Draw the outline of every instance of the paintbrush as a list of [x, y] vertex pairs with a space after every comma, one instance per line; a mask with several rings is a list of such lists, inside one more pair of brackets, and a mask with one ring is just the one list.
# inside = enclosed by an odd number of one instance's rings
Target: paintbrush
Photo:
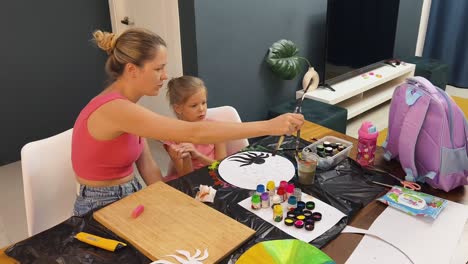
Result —
[[274, 151], [273, 151], [272, 155], [275, 156], [276, 154], [283, 142], [285, 137], [283, 134], [282, 136], [280, 136], [279, 140]]

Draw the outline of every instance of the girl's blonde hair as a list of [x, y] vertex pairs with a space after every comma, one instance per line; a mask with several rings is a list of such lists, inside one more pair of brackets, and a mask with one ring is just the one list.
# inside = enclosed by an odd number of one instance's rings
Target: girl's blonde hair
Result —
[[133, 28], [125, 31], [119, 36], [113, 33], [105, 32], [97, 29], [93, 34], [94, 40], [98, 47], [107, 52], [109, 56], [106, 62], [105, 70], [111, 81], [114, 81], [121, 76], [127, 63], [132, 63], [140, 67], [144, 65], [145, 62], [154, 59], [160, 46], [166, 47], [165, 41], [158, 35], [148, 30], [144, 29]]
[[167, 97], [169, 100], [170, 105], [177, 105], [185, 103], [189, 97], [196, 93], [201, 89], [203, 89], [207, 92], [204, 82], [199, 78], [191, 76], [182, 76], [177, 78], [172, 78], [168, 83], [167, 88]]

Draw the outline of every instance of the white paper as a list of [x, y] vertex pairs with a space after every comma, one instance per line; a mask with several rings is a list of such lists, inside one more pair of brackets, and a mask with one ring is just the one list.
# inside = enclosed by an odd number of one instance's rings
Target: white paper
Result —
[[[414, 263], [434, 264], [445, 263], [450, 263], [451, 259], [454, 254], [463, 231], [465, 223], [468, 218], [468, 206], [449, 201], [447, 206], [436, 219], [425, 217], [410, 216], [401, 211], [391, 207], [387, 207], [383, 213], [377, 218], [369, 229], [371, 233], [394, 245], [407, 254]], [[383, 264], [390, 263], [408, 264], [412, 262], [399, 251], [382, 240], [366, 235], [347, 261], [346, 264], [365, 263], [381, 263]]]
[[[293, 226], [285, 226], [284, 221], [278, 222], [273, 221], [273, 210], [270, 208], [264, 208], [257, 210], [251, 209], [251, 197], [239, 202], [239, 205], [250, 211], [276, 227], [296, 238], [308, 243], [326, 232], [341, 220], [345, 215], [340, 211], [316, 198], [302, 192], [302, 202], [313, 201], [315, 204], [315, 208], [312, 212], [320, 212], [322, 215], [322, 220], [315, 223], [315, 228], [311, 231], [306, 230], [303, 228], [299, 229]], [[283, 221], [287, 211], [287, 202], [282, 203], [284, 214]]]
[[[238, 187], [255, 191], [258, 184], [265, 184], [270, 180], [275, 182], [275, 186], [279, 186], [280, 181], [289, 181], [295, 176], [295, 168], [291, 161], [279, 155], [272, 156], [272, 154], [267, 152], [251, 151], [245, 152], [237, 153], [224, 159], [220, 164], [218, 168], [218, 172], [222, 179], [231, 184]], [[240, 159], [233, 156], [247, 157], [247, 152], [256, 155], [261, 155], [265, 156], [268, 155], [264, 163], [258, 164], [252, 163], [252, 164], [240, 167], [245, 164], [232, 159]]]

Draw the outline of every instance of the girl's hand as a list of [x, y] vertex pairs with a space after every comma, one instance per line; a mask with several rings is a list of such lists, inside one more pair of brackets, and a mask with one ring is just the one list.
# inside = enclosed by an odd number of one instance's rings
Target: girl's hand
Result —
[[175, 160], [178, 159], [183, 159], [189, 157], [190, 157], [190, 152], [186, 150], [186, 148], [182, 145], [183, 143], [182, 144], [178, 144], [164, 145], [170, 157]]
[[281, 115], [268, 121], [270, 127], [271, 135], [290, 135], [292, 134], [301, 128], [304, 122], [304, 118], [302, 114], [292, 113], [288, 113]]
[[179, 145], [183, 148], [185, 149], [183, 150], [189, 153], [190, 153], [191, 157], [197, 159], [195, 158], [199, 158], [201, 154], [202, 153], [198, 152], [192, 143], [180, 143]]

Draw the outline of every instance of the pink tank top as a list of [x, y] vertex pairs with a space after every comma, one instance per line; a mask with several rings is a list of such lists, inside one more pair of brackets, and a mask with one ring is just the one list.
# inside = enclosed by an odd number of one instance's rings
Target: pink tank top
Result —
[[142, 152], [143, 146], [141, 138], [131, 134], [125, 133], [111, 140], [97, 140], [91, 136], [88, 130], [87, 122], [90, 115], [101, 106], [110, 101], [118, 99], [129, 100], [116, 92], [112, 92], [93, 98], [86, 106], [79, 115], [74, 125], [72, 139], [72, 151], [71, 156], [73, 168], [77, 176], [89, 180], [110, 180], [122, 178], [133, 173], [133, 163], [138, 159]]

